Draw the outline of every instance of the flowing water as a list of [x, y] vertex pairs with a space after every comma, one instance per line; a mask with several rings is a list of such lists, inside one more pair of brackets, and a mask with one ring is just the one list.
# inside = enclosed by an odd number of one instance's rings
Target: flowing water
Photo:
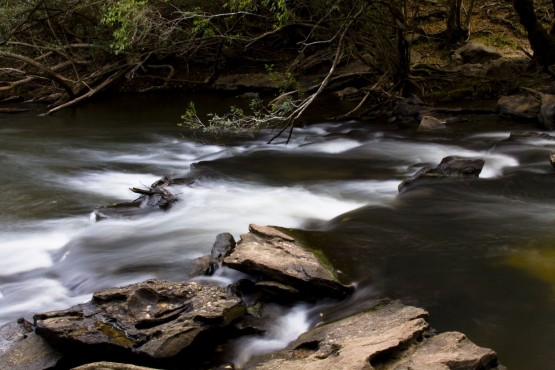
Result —
[[[34, 112], [0, 116], [0, 323], [86, 301], [95, 290], [135, 282], [154, 277], [176, 280], [185, 280], [193, 259], [208, 253], [217, 233], [230, 232], [238, 239], [251, 222], [307, 229], [307, 236], [324, 251], [346, 280], [357, 283], [358, 295], [335, 310], [349, 311], [367, 305], [369, 300], [387, 296], [428, 309], [435, 329], [464, 331], [475, 343], [497, 350], [503, 363], [512, 369], [551, 369], [555, 359], [552, 349], [555, 338], [555, 176], [547, 154], [555, 148], [555, 141], [535, 139], [517, 143], [505, 142], [511, 130], [535, 128], [529, 123], [510, 123], [492, 118], [467, 118], [451, 124], [448, 135], [419, 135], [411, 129], [397, 129], [386, 123], [320, 123], [297, 129], [290, 145], [265, 145], [271, 131], [259, 138], [228, 144], [201, 144], [184, 134], [176, 125], [188, 97], [159, 95], [126, 98], [94, 103], [43, 118]], [[96, 223], [89, 217], [94, 207], [135, 198], [128, 188], [146, 186], [165, 175], [195, 179], [190, 184], [172, 189], [181, 199], [169, 212], [157, 212], [133, 219], [111, 219]], [[397, 185], [424, 165], [434, 165], [447, 155], [484, 158], [487, 163], [479, 179], [429, 184], [398, 194]], [[240, 359], [285, 345], [317, 320], [317, 307], [299, 306], [277, 318], [275, 328], [265, 338], [248, 338], [238, 344], [237, 355]], [[195, 96], [199, 106], [207, 111], [232, 103], [233, 99]], [[213, 279], [226, 283], [234, 278], [225, 271]]]

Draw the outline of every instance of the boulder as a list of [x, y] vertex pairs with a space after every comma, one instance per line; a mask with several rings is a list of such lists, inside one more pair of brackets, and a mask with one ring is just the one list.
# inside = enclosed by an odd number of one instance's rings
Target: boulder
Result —
[[540, 100], [536, 96], [527, 94], [525, 95], [517, 95], [503, 96], [498, 100], [497, 107], [499, 114], [510, 117], [529, 119], [537, 119], [541, 104]]
[[321, 254], [311, 250], [309, 246], [303, 245], [286, 232], [270, 226], [260, 226], [252, 224], [249, 227], [250, 233], [241, 235], [241, 239], [232, 253], [224, 259], [224, 265], [251, 275], [259, 277], [264, 280], [277, 282], [293, 288], [293, 292], [302, 296], [304, 300], [310, 301], [322, 298], [345, 298], [353, 289], [340, 283], [333, 269]]
[[454, 156], [444, 157], [436, 168], [425, 167], [420, 170], [410, 178], [403, 181], [398, 188], [400, 193], [416, 183], [425, 180], [429, 180], [453, 178], [478, 177], [482, 170], [485, 162], [482, 158], [467, 158]]
[[404, 305], [396, 300], [349, 317], [317, 327], [303, 334], [283, 350], [276, 353], [254, 357], [242, 368], [246, 369], [315, 370], [326, 369], [349, 370], [361, 370], [380, 369], [384, 370], [433, 369], [495, 369], [497, 365], [497, 357], [494, 351], [476, 346], [459, 333], [445, 333], [435, 337], [431, 336], [429, 325], [427, 321], [428, 313], [422, 309]]
[[61, 353], [54, 349], [41, 337], [34, 333], [34, 329], [31, 323], [23, 319], [20, 319], [16, 321], [8, 323], [0, 327], [0, 370], [39, 370], [52, 368], [58, 364], [62, 357]]
[[424, 115], [421, 120], [419, 126], [417, 130], [423, 132], [428, 132], [433, 131], [444, 130], [448, 127], [445, 126], [445, 121], [440, 120], [432, 116], [426, 115]]
[[480, 43], [475, 41], [471, 41], [455, 51], [454, 56], [455, 61], [462, 64], [483, 64], [493, 60], [499, 59], [503, 56], [499, 51], [494, 48]]
[[65, 349], [73, 348], [103, 360], [102, 354], [108, 352], [126, 355], [139, 355], [154, 359], [165, 359], [174, 357], [191, 345], [199, 335], [211, 329], [225, 327], [246, 313], [246, 307], [238, 297], [232, 296], [219, 287], [200, 284], [196, 282], [173, 283], [161, 280], [150, 280], [123, 287], [108, 289], [94, 293], [93, 298], [90, 302], [75, 306], [67, 310], [50, 312], [35, 315], [36, 333], [47, 339], [54, 346]]

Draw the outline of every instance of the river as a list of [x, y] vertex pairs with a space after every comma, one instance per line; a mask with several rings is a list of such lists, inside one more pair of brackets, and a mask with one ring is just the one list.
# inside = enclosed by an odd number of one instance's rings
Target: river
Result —
[[[305, 228], [347, 280], [357, 283], [358, 293], [349, 305], [349, 310], [377, 297], [393, 297], [429, 310], [432, 326], [440, 331], [462, 331], [476, 343], [498, 351], [501, 362], [511, 369], [551, 369], [555, 360], [555, 232], [555, 173], [548, 160], [549, 151], [555, 151], [555, 141], [536, 139], [515, 143], [505, 141], [513, 129], [536, 129], [532, 123], [512, 122], [493, 117], [464, 117], [450, 124], [448, 134], [422, 134], [384, 122], [323, 122], [296, 129], [291, 144], [266, 145], [270, 132], [264, 132], [259, 138], [226, 144], [201, 144], [176, 125], [191, 96], [174, 95], [120, 97], [88, 104], [43, 118], [32, 112], [0, 116], [0, 314], [0, 325], [23, 316], [31, 320], [33, 313], [65, 308], [90, 299], [93, 291], [155, 277], [183, 281], [194, 258], [208, 253], [217, 233], [230, 232], [238, 239], [250, 223]], [[195, 181], [172, 190], [182, 199], [170, 210], [130, 219], [91, 220], [91, 211], [98, 206], [136, 198], [129, 188], [147, 186], [164, 175], [175, 177], [191, 176]], [[447, 155], [485, 158], [486, 164], [480, 178], [421, 186], [398, 195], [397, 185], [424, 165], [434, 165]], [[200, 110], [208, 111], [235, 103], [233, 98], [217, 98], [199, 95], [193, 96]], [[290, 312], [293, 337], [307, 328], [311, 309]]]

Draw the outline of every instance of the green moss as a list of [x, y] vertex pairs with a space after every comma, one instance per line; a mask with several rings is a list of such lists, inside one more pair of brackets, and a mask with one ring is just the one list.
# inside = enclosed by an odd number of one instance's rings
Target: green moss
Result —
[[111, 342], [120, 345], [124, 347], [131, 347], [134, 343], [133, 339], [128, 338], [122, 330], [108, 324], [100, 322], [97, 322], [96, 325], [97, 328], [108, 337]]
[[277, 227], [275, 228], [291, 236], [305, 249], [315, 255], [319, 262], [329, 270], [335, 280], [339, 282], [339, 279], [332, 264], [328, 259], [322, 250], [324, 246], [329, 245], [325, 242], [328, 240], [328, 236], [322, 232], [309, 231], [297, 229]]

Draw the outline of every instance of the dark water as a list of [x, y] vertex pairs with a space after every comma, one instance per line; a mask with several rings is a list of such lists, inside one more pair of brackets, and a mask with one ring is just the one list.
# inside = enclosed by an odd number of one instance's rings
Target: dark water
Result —
[[[264, 144], [271, 132], [263, 132], [261, 137], [227, 145], [199, 144], [175, 125], [191, 97], [202, 111], [211, 111], [238, 102], [233, 98], [165, 95], [133, 97], [93, 103], [48, 117], [38, 117], [35, 112], [0, 116], [0, 314], [0, 323], [88, 300], [94, 290], [155, 277], [183, 280], [193, 258], [208, 253], [216, 234], [227, 231], [238, 237], [253, 223], [305, 228], [310, 238], [325, 251], [347, 281], [355, 281], [362, 293], [353, 304], [363, 306], [365, 299], [387, 296], [429, 309], [435, 329], [461, 331], [478, 344], [496, 349], [503, 363], [512, 369], [552, 369], [555, 355], [551, 349], [555, 340], [555, 175], [547, 154], [555, 148], [555, 141], [534, 139], [517, 143], [505, 142], [512, 129], [536, 129], [531, 123], [511, 123], [498, 119], [469, 117], [449, 124], [450, 132], [440, 135], [417, 134], [412, 128], [397, 128], [385, 122], [318, 123], [298, 130], [289, 146]], [[134, 198], [128, 187], [148, 185], [163, 175], [195, 177], [194, 183], [174, 189], [182, 200], [170, 211], [130, 220], [111, 220], [95, 223], [89, 220], [90, 211], [97, 206]], [[429, 184], [398, 195], [397, 184], [424, 165], [434, 165], [447, 155], [485, 158], [486, 165], [479, 179]], [[286, 315], [288, 331], [259, 346], [270, 348], [306, 329], [311, 309], [299, 308]]]

